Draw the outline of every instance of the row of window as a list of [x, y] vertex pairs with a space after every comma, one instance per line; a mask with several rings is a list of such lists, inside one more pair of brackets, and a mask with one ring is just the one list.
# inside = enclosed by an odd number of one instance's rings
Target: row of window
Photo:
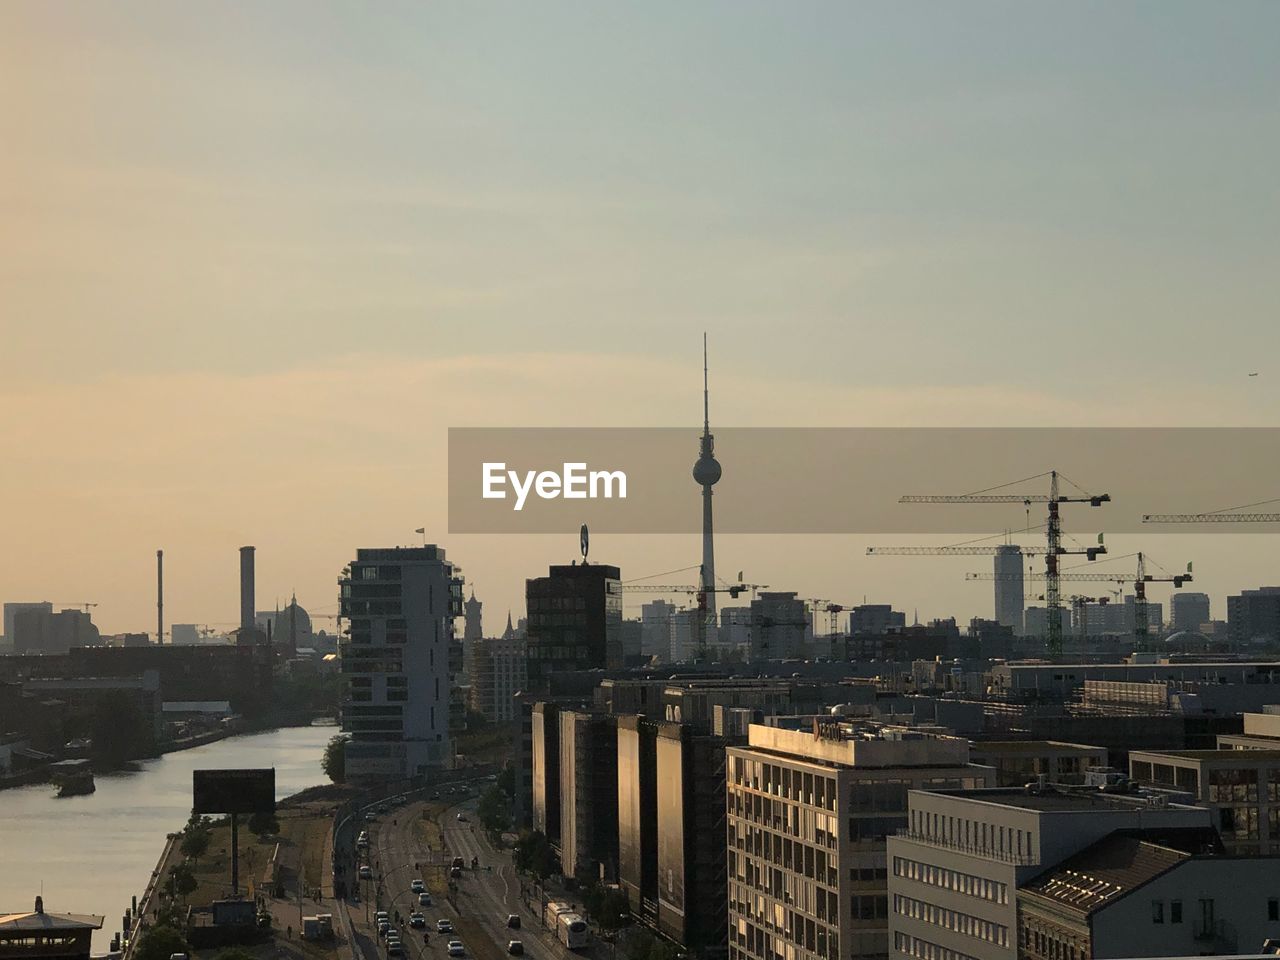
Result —
[[1029, 960], [1086, 960], [1090, 953], [1086, 945], [1088, 941], [1081, 941], [1077, 938], [1067, 938], [1058, 930], [1051, 931], [1023, 924], [1020, 929], [1019, 938], [1019, 954]]
[[910, 957], [920, 960], [978, 960], [975, 957], [901, 932], [895, 932], [894, 939], [895, 950]]
[[912, 810], [910, 827], [912, 832], [942, 843], [968, 850], [980, 851], [984, 855], [1007, 859], [1030, 857], [1032, 853], [1032, 832], [990, 823], [923, 811]]
[[1004, 947], [1008, 947], [1008, 928], [1001, 924], [901, 895], [894, 895], [893, 909], [896, 914], [932, 924], [972, 938]]
[[1006, 884], [969, 874], [900, 857], [893, 857], [893, 876], [912, 880], [928, 885], [958, 892], [965, 895], [1001, 904], [1008, 904], [1008, 888]]
[[800, 770], [735, 755], [730, 768], [733, 783], [758, 791], [831, 811], [836, 809], [837, 789], [835, 779]]
[[838, 884], [838, 871], [839, 865], [836, 852], [813, 848], [799, 841], [746, 825], [739, 828], [737, 818], [730, 818], [728, 829], [728, 842], [731, 849], [740, 850], [790, 871], [833, 887]]
[[838, 844], [838, 819], [833, 816], [795, 804], [735, 788], [727, 791], [726, 804], [729, 815], [745, 818], [757, 825], [810, 840], [818, 845], [834, 850]]
[[752, 924], [741, 921], [730, 927], [730, 946], [738, 946], [759, 957], [795, 957], [797, 947], [820, 957], [826, 957], [835, 960], [839, 957], [839, 944], [837, 932], [822, 925], [807, 921], [788, 938], [770, 933]]

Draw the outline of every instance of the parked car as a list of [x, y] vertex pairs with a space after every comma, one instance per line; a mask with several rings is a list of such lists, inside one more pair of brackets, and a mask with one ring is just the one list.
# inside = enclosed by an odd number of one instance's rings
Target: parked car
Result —
[[452, 933], [454, 929], [452, 923], [449, 919], [439, 919], [436, 924], [437, 933]]
[[426, 892], [421, 892], [418, 897], [418, 902], [420, 906], [431, 906], [433, 902], [430, 893]]
[[514, 956], [518, 956], [524, 954], [524, 948], [521, 940], [513, 939], [508, 942], [507, 949], [507, 953]]
[[462, 941], [454, 939], [448, 942], [448, 955], [452, 957], [460, 957], [465, 955], [465, 950]]
[[521, 917], [517, 914], [508, 914], [506, 920], [506, 927], [513, 929], [520, 929], [521, 925]]

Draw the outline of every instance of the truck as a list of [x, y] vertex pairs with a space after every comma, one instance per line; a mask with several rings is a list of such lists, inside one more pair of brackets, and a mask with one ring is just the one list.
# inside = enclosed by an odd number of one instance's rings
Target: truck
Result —
[[578, 950], [586, 948], [590, 942], [590, 935], [588, 925], [580, 915], [574, 912], [561, 913], [557, 918], [556, 929], [556, 936], [564, 946], [571, 950]]

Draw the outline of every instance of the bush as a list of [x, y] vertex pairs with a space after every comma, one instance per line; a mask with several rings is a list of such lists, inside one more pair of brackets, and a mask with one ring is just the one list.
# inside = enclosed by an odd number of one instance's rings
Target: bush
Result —
[[168, 960], [173, 953], [189, 953], [189, 945], [178, 930], [171, 926], [163, 925], [146, 930], [141, 937], [134, 955], [135, 960]]

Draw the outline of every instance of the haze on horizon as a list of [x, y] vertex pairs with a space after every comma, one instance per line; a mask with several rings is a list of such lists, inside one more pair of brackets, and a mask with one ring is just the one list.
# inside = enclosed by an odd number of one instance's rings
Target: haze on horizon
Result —
[[[1277, 400], [1280, 272], [1280, 129], [1275, 102], [1280, 7], [1266, 2], [916, 3], [377, 4], [15, 3], [0, 4], [0, 204], [1, 600], [99, 601], [94, 618], [106, 632], [153, 629], [154, 549], [166, 549], [166, 620], [217, 624], [235, 619], [236, 546], [259, 546], [259, 607], [293, 592], [315, 613], [336, 609], [336, 574], [357, 547], [415, 542], [422, 525], [475, 582], [491, 633], [523, 608], [523, 579], [576, 556], [577, 537], [449, 537], [443, 504], [445, 432], [452, 425], [689, 425], [691, 465], [700, 421], [700, 332], [711, 338], [713, 425], [1271, 425]], [[720, 572], [843, 602], [869, 598], [928, 616], [989, 614], [990, 589], [962, 581], [973, 562], [868, 560], [859, 537], [720, 538]], [[1270, 537], [1152, 535], [1141, 544], [1170, 568], [1191, 559], [1219, 617], [1225, 592], [1272, 582]], [[697, 563], [697, 490], [691, 480], [689, 537], [599, 538], [592, 553], [637, 577]], [[1280, 494], [1275, 478], [1259, 478], [1258, 499]]]

